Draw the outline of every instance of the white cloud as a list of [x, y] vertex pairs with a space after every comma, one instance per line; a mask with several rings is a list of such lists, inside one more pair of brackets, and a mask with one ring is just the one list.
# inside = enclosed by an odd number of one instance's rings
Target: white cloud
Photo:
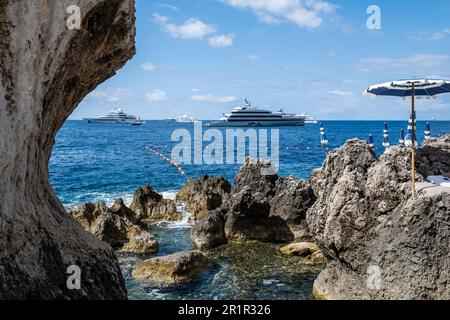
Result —
[[256, 61], [260, 59], [260, 57], [254, 54], [249, 54], [247, 57], [248, 60]]
[[192, 90], [191, 88], [192, 92], [198, 92], [201, 90], [197, 88], [192, 88]]
[[98, 89], [94, 91], [88, 95], [88, 98], [94, 99], [99, 101], [110, 102], [118, 102], [127, 100], [129, 97], [133, 96], [135, 92], [134, 91], [130, 89], [120, 88], [116, 89], [112, 88], [109, 88], [105, 89]]
[[311, 29], [320, 27], [323, 23], [324, 18], [334, 14], [339, 7], [336, 5], [323, 0], [222, 0], [222, 2], [234, 7], [242, 9], [248, 9], [253, 11], [260, 21], [270, 24], [275, 24], [283, 22], [288, 22], [296, 24], [297, 26]]
[[349, 96], [353, 95], [353, 93], [348, 91], [334, 90], [330, 91], [327, 92], [330, 94], [332, 94], [345, 97], [345, 96]]
[[167, 96], [166, 92], [163, 91], [158, 89], [156, 89], [149, 93], [147, 94], [146, 97], [148, 101], [155, 102], [160, 102], [168, 100], [168, 96]]
[[413, 38], [419, 40], [435, 41], [442, 40], [450, 36], [450, 28], [446, 28], [439, 31], [428, 31], [418, 32], [413, 35]]
[[153, 13], [153, 19], [155, 23], [163, 25], [161, 24], [163, 24], [167, 23], [170, 19], [168, 17], [160, 15], [159, 13]]
[[209, 44], [210, 46], [215, 48], [222, 47], [228, 47], [233, 45], [234, 34], [230, 34], [228, 35], [217, 35], [210, 38], [209, 39]]
[[141, 69], [150, 72], [157, 70], [173, 70], [174, 68], [173, 66], [169, 65], [160, 64], [156, 65], [150, 62], [147, 62], [141, 65]]
[[394, 73], [398, 77], [425, 76], [429, 74], [437, 74], [448, 73], [449, 71], [450, 56], [443, 54], [416, 54], [401, 58], [375, 57], [362, 59], [355, 63], [355, 67], [364, 72], [369, 72], [378, 71]]
[[180, 11], [180, 10], [177, 6], [169, 4], [168, 4], [163, 3], [159, 4], [159, 8], [160, 7], [168, 9], [175, 11]]
[[153, 20], [166, 32], [173, 38], [189, 39], [193, 39], [202, 40], [205, 36], [216, 33], [216, 29], [212, 26], [205, 23], [200, 20], [196, 19], [188, 19], [184, 24], [178, 25], [169, 22], [170, 18], [161, 15], [157, 13], [153, 13]]
[[148, 71], [150, 72], [155, 70], [156, 68], [157, 67], [153, 64], [149, 62], [142, 64], [141, 67], [143, 70]]
[[234, 96], [221, 96], [203, 95], [194, 95], [189, 98], [192, 101], [204, 102], [223, 103], [233, 102], [236, 101], [236, 97]]

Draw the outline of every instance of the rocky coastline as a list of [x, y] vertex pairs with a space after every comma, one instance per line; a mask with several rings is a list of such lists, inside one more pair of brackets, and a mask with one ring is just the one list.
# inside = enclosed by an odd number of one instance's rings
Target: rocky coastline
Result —
[[[425, 182], [427, 176], [450, 172], [450, 135], [437, 139], [428, 140], [417, 152], [418, 193], [411, 197], [409, 151], [401, 147], [392, 147], [378, 158], [366, 142], [358, 140], [350, 140], [343, 146], [330, 153], [321, 168], [313, 171], [309, 182], [290, 177], [283, 178], [271, 173], [270, 164], [260, 160], [247, 159], [235, 177], [233, 187], [224, 179], [205, 176], [188, 182], [176, 198], [186, 200], [187, 208], [197, 208], [196, 222], [191, 230], [191, 240], [207, 257], [210, 251], [224, 250], [225, 246], [256, 241], [278, 244], [281, 254], [299, 256], [305, 264], [324, 266], [314, 285], [313, 294], [318, 299], [447, 299], [450, 273], [449, 249], [450, 191]], [[150, 259], [139, 264], [133, 274], [138, 279], [173, 284], [189, 282], [207, 264], [197, 251]], [[159, 196], [159, 204], [141, 198], [139, 190], [134, 197], [147, 205], [139, 207], [151, 216], [149, 209], [163, 205], [174, 206]], [[125, 208], [120, 200], [108, 211], [119, 212], [121, 217], [130, 217], [131, 209]], [[177, 271], [189, 276], [177, 278]], [[93, 228], [95, 234], [100, 228]]]

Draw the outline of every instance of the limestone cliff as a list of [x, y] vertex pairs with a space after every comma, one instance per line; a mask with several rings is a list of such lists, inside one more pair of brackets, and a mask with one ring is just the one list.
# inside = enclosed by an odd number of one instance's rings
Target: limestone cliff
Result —
[[[99, 84], [109, 78], [133, 56], [135, 51], [135, 12], [133, 0], [52, 0], [47, 1], [1, 0], [0, 5], [0, 268], [0, 299], [54, 299], [126, 299], [126, 291], [118, 263], [110, 246], [83, 230], [80, 224], [69, 216], [55, 195], [49, 182], [48, 163], [56, 133], [81, 100]], [[81, 29], [72, 31], [67, 28], [67, 8], [71, 5], [78, 5], [81, 13]], [[67, 267], [77, 265], [81, 270], [81, 290], [71, 290], [67, 288]]]

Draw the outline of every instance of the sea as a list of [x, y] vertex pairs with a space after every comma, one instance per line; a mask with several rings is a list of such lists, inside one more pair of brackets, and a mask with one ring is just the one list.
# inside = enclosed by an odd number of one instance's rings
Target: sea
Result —
[[[167, 198], [173, 199], [189, 178], [196, 178], [203, 175], [224, 176], [232, 183], [234, 175], [239, 171], [240, 163], [209, 165], [205, 163], [179, 164], [186, 175], [181, 175], [178, 169], [159, 156], [146, 149], [151, 148], [170, 158], [173, 150], [181, 142], [171, 137], [178, 132], [185, 133], [185, 137], [192, 137], [191, 146], [195, 146], [194, 136], [200, 136], [193, 123], [178, 123], [163, 121], [147, 121], [141, 126], [89, 124], [82, 121], [68, 120], [57, 135], [49, 166], [50, 179], [55, 192], [68, 211], [81, 203], [102, 201], [111, 204], [118, 198], [123, 198], [126, 203], [130, 203], [135, 190], [143, 185], [148, 184]], [[192, 282], [182, 286], [173, 287], [135, 281], [131, 276], [131, 270], [139, 262], [152, 256], [118, 255], [130, 298], [135, 300], [212, 299], [278, 299], [283, 300], [312, 299], [312, 285], [321, 268], [304, 265], [302, 258], [282, 256], [279, 252], [279, 245], [255, 243], [226, 245], [207, 253], [212, 263]], [[264, 128], [270, 137], [274, 136], [273, 130], [277, 130], [279, 137], [279, 175], [308, 179], [312, 170], [321, 166], [328, 152], [343, 145], [348, 139], [355, 138], [367, 140], [371, 133], [374, 140], [374, 151], [380, 155], [386, 150], [382, 147], [384, 121], [322, 121], [330, 144], [325, 149], [320, 141], [320, 125], [313, 124], [302, 127]], [[184, 217], [183, 222], [161, 223], [152, 226], [150, 231], [155, 234], [160, 244], [159, 256], [194, 249], [189, 234], [193, 222], [182, 204], [177, 204]], [[397, 145], [402, 127], [407, 132], [408, 121], [388, 121], [390, 145]], [[450, 121], [430, 121], [432, 136], [439, 136], [450, 132]], [[425, 121], [417, 121], [416, 139], [421, 143], [424, 139]], [[204, 141], [201, 150], [205, 150], [209, 143]], [[225, 129], [216, 129], [223, 133], [224, 141], [226, 137]], [[203, 128], [202, 135], [208, 128]]]

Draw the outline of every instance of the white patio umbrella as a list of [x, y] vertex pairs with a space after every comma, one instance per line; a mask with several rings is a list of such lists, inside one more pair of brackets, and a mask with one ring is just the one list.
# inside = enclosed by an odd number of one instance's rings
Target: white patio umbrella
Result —
[[415, 137], [415, 98], [421, 99], [429, 99], [445, 93], [450, 93], [450, 81], [438, 79], [422, 79], [407, 79], [373, 85], [368, 88], [363, 94], [370, 97], [383, 96], [391, 96], [400, 97], [404, 99], [411, 97], [412, 99], [412, 135], [411, 133], [412, 143], [411, 147], [412, 151], [412, 155], [411, 159], [412, 165], [412, 192], [415, 193], [415, 143], [414, 139]]

